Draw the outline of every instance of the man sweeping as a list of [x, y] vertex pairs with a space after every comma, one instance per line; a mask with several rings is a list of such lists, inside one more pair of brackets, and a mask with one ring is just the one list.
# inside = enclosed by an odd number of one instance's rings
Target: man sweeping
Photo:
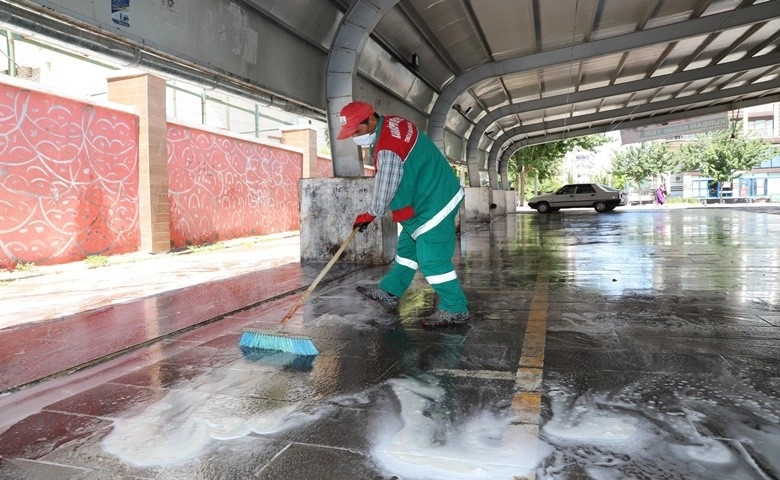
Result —
[[353, 227], [363, 231], [377, 216], [382, 216], [389, 206], [394, 221], [399, 222], [402, 227], [392, 268], [382, 279], [377, 287], [356, 287], [360, 293], [392, 310], [397, 309], [400, 298], [410, 285], [418, 267], [440, 298], [436, 313], [421, 321], [424, 327], [439, 327], [465, 324], [469, 317], [466, 298], [451, 261], [456, 243], [455, 218], [464, 196], [464, 191], [449, 164], [434, 143], [410, 121], [398, 116], [378, 116], [370, 103], [355, 101], [346, 105], [340, 112], [341, 129], [336, 139], [341, 140], [351, 138], [357, 145], [370, 148], [376, 171], [372, 200], [367, 211], [356, 216]]

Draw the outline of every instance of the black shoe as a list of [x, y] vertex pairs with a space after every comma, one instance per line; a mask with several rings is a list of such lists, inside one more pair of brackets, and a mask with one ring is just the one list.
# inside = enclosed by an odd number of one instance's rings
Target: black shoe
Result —
[[457, 313], [440, 310], [437, 310], [433, 315], [421, 321], [422, 325], [425, 327], [434, 327], [457, 326], [466, 325], [470, 315], [468, 311]]
[[393, 310], [397, 309], [399, 301], [398, 297], [387, 292], [377, 287], [371, 288], [361, 286], [357, 286], [357, 291], [387, 308]]

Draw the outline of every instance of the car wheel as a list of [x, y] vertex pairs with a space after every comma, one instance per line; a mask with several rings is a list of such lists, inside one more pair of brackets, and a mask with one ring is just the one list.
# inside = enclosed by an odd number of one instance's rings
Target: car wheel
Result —
[[607, 206], [605, 202], [603, 202], [599, 201], [601, 202], [596, 202], [594, 205], [594, 209], [599, 213], [607, 211]]
[[544, 213], [548, 213], [550, 210], [550, 206], [549, 204], [545, 202], [541, 202], [536, 207], [538, 212], [544, 214]]

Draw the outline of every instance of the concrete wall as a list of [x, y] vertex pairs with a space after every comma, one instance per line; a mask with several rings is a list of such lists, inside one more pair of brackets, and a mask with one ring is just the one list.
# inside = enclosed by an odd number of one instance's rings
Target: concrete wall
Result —
[[[301, 245], [301, 261], [329, 261], [352, 231], [352, 224], [357, 214], [364, 212], [370, 203], [373, 189], [373, 178], [334, 178], [304, 179], [300, 180], [301, 218], [300, 241]], [[340, 260], [353, 263], [384, 264], [390, 262], [394, 257], [398, 234], [397, 225], [387, 216], [375, 220], [364, 232], [360, 232], [345, 251]]]
[[507, 211], [506, 199], [506, 195], [504, 190], [492, 190], [491, 194], [492, 198], [491, 206], [496, 206], [493, 208], [491, 208], [491, 218], [494, 218], [498, 216], [502, 216], [506, 215]]
[[89, 255], [110, 255], [137, 251], [140, 240], [138, 193], [139, 185], [138, 156], [139, 118], [132, 110], [118, 106], [113, 107], [71, 99], [31, 89], [25, 84], [8, 79], [0, 85], [3, 91], [0, 101], [0, 245], [0, 268], [13, 268], [18, 263], [56, 264], [80, 260]]
[[490, 221], [490, 215], [491, 191], [489, 187], [466, 187], [465, 191], [464, 208], [462, 218], [463, 223], [486, 223]]
[[297, 230], [299, 226], [297, 183], [302, 174], [302, 153], [296, 150], [263, 144], [253, 140], [214, 132], [201, 128], [168, 123], [168, 157], [171, 247], [176, 248], [250, 236]]

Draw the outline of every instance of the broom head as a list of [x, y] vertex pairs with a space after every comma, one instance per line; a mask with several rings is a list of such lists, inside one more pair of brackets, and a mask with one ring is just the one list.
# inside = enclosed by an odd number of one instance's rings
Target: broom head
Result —
[[245, 329], [243, 332], [239, 342], [239, 346], [243, 347], [267, 350], [274, 350], [303, 356], [316, 355], [319, 353], [310, 338], [305, 336], [283, 334], [276, 332], [251, 329]]
[[307, 372], [312, 370], [313, 364], [318, 355], [300, 355], [274, 350], [268, 350], [256, 348], [240, 347], [245, 359], [250, 362], [270, 366], [280, 367], [285, 370], [291, 370]]

